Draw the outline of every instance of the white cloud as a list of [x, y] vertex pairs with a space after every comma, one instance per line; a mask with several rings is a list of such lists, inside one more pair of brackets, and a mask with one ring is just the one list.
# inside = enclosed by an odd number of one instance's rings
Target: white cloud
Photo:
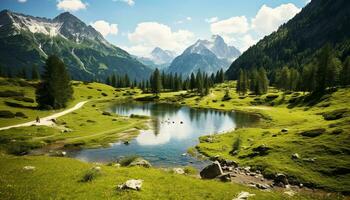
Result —
[[190, 17], [186, 17], [187, 22], [188, 21], [191, 21], [193, 19]]
[[180, 52], [194, 41], [194, 35], [192, 32], [185, 30], [172, 31], [170, 27], [166, 25], [155, 22], [144, 22], [138, 24], [134, 32], [128, 34], [128, 38], [130, 42], [134, 44], [134, 46], [124, 48], [133, 54], [140, 56], [147, 56], [153, 48], [158, 47], [165, 49], [171, 50], [179, 53]]
[[57, 7], [59, 10], [72, 11], [77, 11], [82, 9], [86, 9], [87, 5], [87, 3], [85, 3], [80, 0], [58, 0]]
[[261, 35], [267, 35], [277, 30], [279, 26], [286, 22], [290, 19], [294, 17], [297, 13], [299, 13], [301, 9], [297, 7], [293, 4], [291, 3], [287, 3], [289, 4], [283, 4], [275, 8], [267, 7], [269, 6], [264, 5], [260, 8], [257, 14], [252, 20], [252, 29]]
[[291, 3], [287, 4], [283, 4], [277, 7], [273, 8], [264, 5], [260, 8], [255, 17], [250, 20], [250, 24], [245, 16], [238, 16], [223, 20], [219, 21], [214, 17], [205, 20], [210, 24], [210, 29], [212, 34], [218, 34], [222, 36], [228, 43], [232, 44], [242, 51], [242, 52], [249, 48], [250, 46], [255, 44], [259, 39], [277, 30], [279, 26], [286, 22], [302, 10]]
[[28, 1], [26, 0], [18, 0], [19, 3], [26, 3]]
[[91, 24], [91, 26], [95, 28], [98, 31], [105, 37], [108, 35], [117, 35], [118, 33], [118, 25], [116, 24], [111, 24], [103, 20], [99, 20]]
[[117, 1], [126, 3], [130, 6], [134, 6], [135, 5], [135, 1], [133, 0], [113, 0], [114, 2], [118, 2]]
[[213, 23], [218, 21], [220, 19], [217, 17], [213, 17], [205, 19], [206, 22], [209, 23]]
[[227, 19], [223, 20], [212, 23], [211, 22], [210, 28], [212, 33], [214, 34], [225, 35], [230, 34], [245, 33], [249, 30], [249, 26], [247, 18], [244, 16], [236, 16], [238, 17], [234, 17]]

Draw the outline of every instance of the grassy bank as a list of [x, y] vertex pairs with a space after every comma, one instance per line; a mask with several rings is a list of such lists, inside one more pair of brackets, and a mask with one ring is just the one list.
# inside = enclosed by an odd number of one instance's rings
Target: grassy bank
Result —
[[[77, 102], [89, 100], [89, 102], [79, 109], [57, 119], [57, 127], [53, 128], [44, 126], [23, 127], [0, 131], [0, 150], [12, 154], [22, 154], [34, 149], [43, 147], [49, 145], [55, 146], [60, 148], [65, 147], [95, 147], [108, 145], [108, 143], [120, 140], [129, 140], [137, 135], [139, 129], [146, 129], [145, 123], [149, 120], [147, 119], [133, 118], [116, 115], [112, 113], [105, 112], [106, 107], [110, 104], [116, 101], [122, 101], [130, 97], [130, 95], [138, 93], [138, 90], [117, 90], [114, 88], [103, 84], [95, 83], [86, 84], [82, 82], [73, 82], [74, 90], [74, 97], [68, 104], [68, 108], [74, 106]], [[21, 112], [28, 117], [24, 117], [0, 118], [0, 125], [4, 126], [16, 124], [34, 120], [38, 116], [43, 117], [63, 110], [46, 111], [44, 110], [37, 110], [35, 101], [30, 103], [17, 100], [17, 96], [8, 95], [8, 97], [0, 97], [0, 110], [6, 110], [14, 113]], [[1, 83], [2, 91], [10, 91], [9, 94], [17, 92], [26, 98], [35, 99], [35, 85], [38, 83], [11, 79], [1, 79]], [[17, 106], [10, 105], [6, 102], [15, 102]]]
[[[327, 199], [318, 196], [306, 194], [297, 194], [292, 197], [277, 191], [271, 192], [258, 190], [235, 184], [222, 183], [218, 181], [207, 181], [188, 176], [175, 174], [158, 169], [133, 167], [132, 168], [124, 167], [116, 168], [116, 167], [100, 165], [101, 171], [99, 175], [89, 182], [83, 182], [81, 181], [85, 174], [97, 164], [84, 163], [73, 159], [36, 156], [37, 157], [18, 157], [3, 155], [0, 160], [0, 164], [2, 168], [0, 175], [0, 198], [4, 200], [11, 199], [192, 199], [225, 199], [232, 200], [240, 191], [246, 191], [255, 195], [252, 199]], [[118, 185], [130, 179], [140, 179], [144, 180], [141, 191], [121, 191], [116, 189]], [[35, 170], [24, 170], [24, 166], [34, 166]], [[336, 196], [330, 196], [328, 199], [336, 199]]]
[[[173, 94], [169, 93], [161, 96], [161, 101], [186, 105], [199, 108], [211, 108], [223, 110], [239, 110], [258, 114], [262, 116], [262, 120], [255, 127], [239, 129], [235, 131], [220, 135], [215, 135], [208, 139], [209, 136], [200, 138], [200, 142], [196, 147], [199, 152], [210, 157], [219, 156], [223, 158], [237, 161], [243, 166], [252, 166], [263, 171], [266, 176], [271, 178], [277, 173], [286, 173], [291, 183], [297, 184], [302, 183], [310, 187], [324, 188], [328, 190], [349, 193], [350, 189], [350, 116], [349, 112], [350, 104], [350, 88], [342, 88], [321, 96], [312, 96], [300, 93], [285, 93], [271, 89], [269, 94], [259, 96], [249, 95], [242, 97], [235, 93], [235, 82], [229, 82], [215, 87], [209, 95], [204, 97], [188, 94]], [[226, 88], [230, 88], [231, 100], [223, 100]], [[340, 117], [336, 114], [345, 111]], [[291, 158], [293, 154], [297, 155], [295, 159]]]

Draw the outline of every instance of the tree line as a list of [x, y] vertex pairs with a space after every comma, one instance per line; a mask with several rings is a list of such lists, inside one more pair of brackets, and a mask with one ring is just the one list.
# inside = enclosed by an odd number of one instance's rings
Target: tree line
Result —
[[3, 66], [0, 65], [0, 77], [15, 78], [22, 78], [28, 80], [40, 80], [40, 75], [39, 68], [36, 66], [32, 66], [32, 67], [29, 72], [26, 68], [23, 68], [15, 72], [11, 72], [13, 71], [9, 68], [8, 70], [5, 70]]
[[327, 44], [319, 50], [315, 59], [300, 69], [286, 66], [272, 71], [270, 72], [269, 79], [267, 73], [264, 68], [248, 70], [240, 68], [238, 76], [236, 89], [239, 94], [244, 95], [248, 92], [259, 95], [267, 93], [269, 84], [283, 91], [293, 91], [316, 92], [322, 93], [328, 88], [339, 86], [346, 86], [350, 85], [350, 56], [347, 57], [343, 63], [338, 58], [330, 45]]
[[191, 73], [191, 75], [184, 80], [181, 75], [176, 74], [167, 74], [163, 72], [162, 73], [156, 68], [148, 80], [144, 80], [139, 83], [138, 87], [145, 92], [151, 92], [158, 96], [160, 92], [169, 91], [175, 91], [186, 90], [194, 92], [202, 96], [206, 95], [210, 93], [210, 88], [214, 86], [214, 84], [223, 83], [225, 79], [224, 71], [222, 69], [210, 75], [199, 70], [195, 73]]

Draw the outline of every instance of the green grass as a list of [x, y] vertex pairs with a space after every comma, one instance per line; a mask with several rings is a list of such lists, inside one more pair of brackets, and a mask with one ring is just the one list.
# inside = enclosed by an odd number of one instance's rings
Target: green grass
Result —
[[[243, 166], [249, 165], [262, 170], [266, 176], [271, 177], [277, 173], [285, 173], [293, 183], [300, 183], [312, 187], [322, 188], [332, 191], [350, 193], [350, 187], [350, 114], [336, 120], [324, 120], [323, 113], [335, 114], [332, 111], [350, 107], [350, 88], [341, 88], [336, 91], [321, 96], [314, 96], [309, 100], [304, 100], [308, 96], [301, 93], [286, 94], [271, 88], [269, 94], [260, 96], [248, 95], [241, 97], [235, 92], [235, 82], [227, 82], [212, 89], [212, 93], [204, 97], [187, 94], [169, 94], [161, 95], [160, 101], [181, 104], [199, 108], [210, 108], [224, 110], [237, 110], [259, 114], [263, 118], [258, 124], [251, 128], [244, 128], [224, 134], [214, 136], [213, 142], [207, 142], [203, 138], [196, 147], [199, 152], [210, 157], [219, 156], [237, 161]], [[324, 128], [327, 132], [315, 137], [302, 137], [301, 132], [318, 128]], [[266, 145], [271, 148], [268, 154], [263, 156], [257, 156], [253, 149], [261, 145]], [[229, 86], [232, 99], [227, 101], [222, 101], [225, 91]], [[301, 157], [298, 161], [291, 158], [293, 153], [298, 153]], [[289, 129], [288, 133], [282, 133], [281, 129]], [[231, 153], [237, 149], [237, 156]], [[314, 162], [307, 161], [314, 158]]]
[[[308, 194], [298, 194], [294, 197], [290, 197], [278, 191], [271, 192], [265, 191], [261, 191], [236, 184], [230, 184], [212, 180], [202, 180], [190, 176], [180, 175], [158, 169], [151, 168], [131, 167], [122, 167], [118, 168], [110, 166], [101, 165], [101, 170], [98, 175], [94, 175], [90, 181], [84, 182], [81, 181], [92, 168], [96, 165], [67, 158], [57, 158], [41, 156], [31, 157], [18, 157], [3, 155], [0, 160], [1, 171], [0, 176], [0, 199], [4, 200], [25, 199], [95, 199], [160, 199], [179, 199], [183, 200], [187, 199], [191, 200], [212, 199], [226, 199], [230, 200], [243, 190], [257, 195], [249, 199], [322, 199], [321, 197]], [[141, 191], [123, 191], [117, 190], [117, 185], [121, 184], [130, 179], [140, 179], [144, 180]], [[27, 171], [22, 168], [25, 166], [34, 166], [35, 170], [31, 171]], [[331, 196], [327, 199], [336, 199], [335, 196]]]
[[[323, 113], [331, 113], [336, 110], [350, 107], [350, 88], [342, 89], [314, 100], [311, 106], [301, 100], [306, 96], [298, 93], [287, 94], [270, 88], [270, 94], [259, 96], [250, 96], [240, 97], [234, 90], [235, 82], [228, 82], [215, 87], [208, 96], [202, 97], [184, 91], [161, 93], [159, 101], [180, 104], [198, 108], [209, 108], [223, 110], [237, 110], [262, 115], [262, 120], [253, 127], [239, 129], [235, 131], [215, 136], [211, 143], [201, 138], [196, 150], [209, 157], [218, 155], [224, 158], [235, 160], [243, 166], [249, 165], [262, 170], [265, 175], [270, 177], [279, 172], [286, 173], [291, 181], [300, 182], [307, 186], [322, 188], [337, 192], [349, 192], [350, 185], [350, 161], [349, 157], [350, 147], [349, 135], [350, 131], [350, 116], [328, 121], [323, 118]], [[248, 191], [258, 195], [250, 199], [288, 199], [287, 195], [277, 192], [264, 192], [251, 189], [241, 185], [200, 180], [196, 178], [173, 174], [159, 169], [129, 168], [116, 168], [109, 166], [102, 166], [102, 173], [85, 183], [80, 182], [94, 165], [71, 159], [39, 156], [35, 157], [26, 156], [20, 157], [5, 155], [0, 156], [0, 199], [193, 199], [231, 199], [241, 191]], [[144, 125], [149, 119], [142, 116], [126, 117], [114, 115], [102, 115], [109, 103], [130, 98], [146, 97], [150, 94], [141, 94], [139, 90], [122, 89], [118, 90], [106, 85], [95, 83], [85, 84], [81, 82], [74, 82], [74, 99], [69, 103], [70, 107], [83, 100], [90, 101], [80, 109], [59, 118], [58, 122], [61, 128], [67, 129], [71, 131], [63, 134], [60, 129], [45, 127], [27, 127], [0, 131], [0, 151], [12, 154], [16, 154], [49, 145], [60, 144], [68, 146], [91, 147], [99, 147], [118, 140], [127, 140], [138, 135], [138, 130], [148, 128]], [[9, 110], [13, 112], [23, 112], [28, 118], [0, 119], [0, 127], [34, 120], [36, 116], [46, 116], [56, 111], [41, 111], [31, 108], [15, 108], [7, 106], [4, 101], [12, 101], [29, 107], [37, 104], [20, 101], [9, 97], [0, 97], [0, 110]], [[24, 91], [25, 97], [34, 98], [34, 83], [27, 84], [14, 81], [1, 79], [0, 90]], [[143, 191], [117, 191], [116, 186], [127, 179], [145, 179]], [[326, 132], [316, 137], [301, 136], [302, 131], [325, 127]], [[265, 156], [256, 156], [253, 149], [264, 144], [271, 148]], [[292, 199], [322, 199], [321, 197], [300, 193]], [[232, 100], [221, 101], [228, 86]], [[25, 165], [34, 165], [37, 169], [31, 172], [21, 170]], [[293, 153], [298, 153], [301, 158], [296, 160], [290, 159]], [[195, 154], [195, 150], [191, 148], [188, 153]], [[237, 154], [232, 156], [232, 150], [237, 150]], [[316, 159], [312, 163], [306, 159]], [[288, 133], [280, 132], [286, 128]], [[194, 172], [189, 168], [189, 175]], [[332, 196], [328, 199], [337, 199]]]

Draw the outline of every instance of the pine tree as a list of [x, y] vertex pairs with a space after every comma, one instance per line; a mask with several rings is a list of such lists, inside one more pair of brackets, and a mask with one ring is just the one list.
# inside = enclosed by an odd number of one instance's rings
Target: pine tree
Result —
[[68, 72], [66, 69], [65, 65], [62, 60], [61, 60], [56, 56], [49, 56], [47, 60], [46, 59], [46, 64], [44, 68], [44, 73], [42, 77], [42, 80], [38, 87], [36, 91], [36, 99], [40, 108], [52, 108], [57, 109], [61, 108], [66, 107], [68, 100], [72, 98], [73, 89], [70, 83], [70, 77]]
[[310, 63], [306, 65], [305, 65], [302, 72], [301, 78], [301, 82], [300, 86], [301, 90], [305, 92], [306, 91], [315, 91], [317, 86], [317, 68], [315, 64], [314, 63]]
[[196, 79], [194, 73], [191, 73], [190, 82], [190, 89], [193, 91], [196, 87]]
[[238, 80], [237, 78], [236, 92], [240, 95], [242, 92], [243, 76], [244, 78], [243, 70], [241, 69], [239, 69]]
[[40, 74], [38, 70], [37, 66], [33, 66], [32, 69], [32, 75], [31, 76], [32, 80], [39, 80], [40, 78]]
[[267, 77], [267, 74], [264, 68], [262, 67], [260, 67], [258, 73], [258, 86], [256, 92], [256, 94], [263, 94], [267, 93], [268, 89], [269, 81]]
[[341, 85], [345, 86], [350, 85], [350, 56], [348, 56], [345, 60], [343, 64], [342, 69], [340, 75]]
[[222, 68], [219, 72], [219, 83], [223, 83], [225, 81], [225, 77], [223, 69]]
[[153, 74], [151, 82], [152, 90], [152, 91], [157, 97], [160, 93], [162, 88], [161, 79], [160, 73], [158, 69], [159, 68], [156, 68]]
[[203, 76], [200, 70], [199, 69], [196, 75], [196, 84], [197, 92], [201, 95], [203, 96], [204, 95], [203, 84]]
[[110, 79], [112, 81], [110, 83], [112, 87], [117, 87], [117, 84], [116, 75], [113, 73]]

